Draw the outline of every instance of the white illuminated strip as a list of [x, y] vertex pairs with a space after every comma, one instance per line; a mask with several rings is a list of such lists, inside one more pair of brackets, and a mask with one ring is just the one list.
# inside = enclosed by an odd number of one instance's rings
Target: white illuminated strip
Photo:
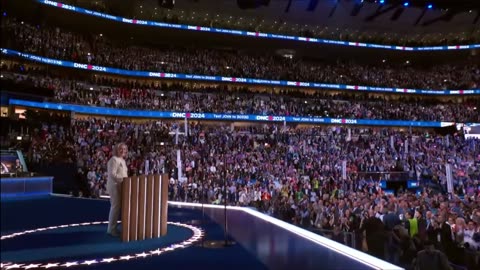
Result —
[[[334, 251], [354, 260], [373, 268], [381, 270], [402, 270], [404, 269], [379, 259], [334, 241], [318, 235], [314, 233], [300, 228], [296, 226], [248, 208], [235, 206], [227, 206], [228, 209], [242, 211], [287, 230], [295, 234]], [[198, 203], [190, 203], [169, 201], [169, 204], [179, 206], [198, 207], [202, 207], [202, 204]], [[226, 206], [219, 205], [203, 204], [203, 207], [210, 208], [222, 209]]]
[[[141, 258], [145, 259], [151, 256], [160, 255], [164, 253], [187, 247], [203, 238], [204, 234], [202, 229], [191, 225], [177, 222], [167, 222], [167, 224], [186, 228], [191, 230], [193, 233], [192, 237], [179, 243], [175, 243], [163, 248], [158, 248], [154, 250], [147, 251], [137, 254], [129, 254], [115, 257], [83, 260], [79, 261], [63, 262], [58, 262], [38, 263], [30, 262], [30, 264], [18, 264], [14, 262], [0, 262], [0, 269], [20, 269], [43, 268], [47, 269], [52, 268], [68, 268], [76, 266], [88, 266], [105, 263], [109, 263], [126, 260], [132, 260]], [[69, 227], [85, 226], [101, 224], [108, 224], [108, 220], [102, 222], [98, 221], [96, 222], [87, 222], [79, 224], [73, 224], [54, 226], [25, 231], [17, 233], [1, 236], [1, 240], [13, 238], [18, 236], [43, 231]]]
[[453, 122], [441, 122], [441, 127], [443, 127], [452, 126], [456, 124]]

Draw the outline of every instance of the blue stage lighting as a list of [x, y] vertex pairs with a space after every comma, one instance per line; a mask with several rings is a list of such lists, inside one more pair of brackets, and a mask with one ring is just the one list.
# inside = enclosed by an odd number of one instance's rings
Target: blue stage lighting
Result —
[[379, 0], [380, 4], [384, 4], [385, 2], [385, 0], [380, 0], [380, 2]]
[[432, 4], [428, 4], [427, 7], [428, 9], [432, 9], [433, 7], [433, 5]]
[[406, 7], [408, 7], [409, 6], [409, 2], [404, 2], [403, 6]]

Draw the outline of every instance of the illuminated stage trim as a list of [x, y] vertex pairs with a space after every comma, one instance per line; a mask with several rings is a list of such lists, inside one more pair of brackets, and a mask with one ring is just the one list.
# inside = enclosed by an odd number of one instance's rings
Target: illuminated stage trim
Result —
[[[250, 208], [246, 207], [230, 206], [226, 206], [227, 210], [232, 211], [241, 211], [264, 221], [279, 227], [316, 244], [316, 245], [324, 247], [330, 250], [356, 261], [373, 269], [384, 270], [403, 270], [403, 268], [377, 258], [329, 239], [291, 224], [267, 215]], [[199, 209], [203, 207], [210, 209], [225, 209], [224, 205], [203, 204], [199, 203], [192, 203], [169, 201], [168, 203], [173, 206]], [[106, 198], [109, 196], [101, 196]]]
[[[48, 269], [51, 268], [69, 268], [75, 266], [88, 266], [96, 264], [109, 263], [120, 261], [124, 261], [147, 258], [151, 256], [156, 256], [179, 249], [188, 247], [202, 239], [204, 235], [203, 230], [194, 226], [177, 222], [166, 222], [170, 225], [182, 227], [189, 229], [193, 232], [193, 236], [186, 240], [179, 243], [175, 243], [163, 248], [158, 248], [154, 250], [144, 251], [142, 253], [132, 254], [123, 254], [125, 255], [106, 258], [88, 259], [77, 261], [53, 262], [36, 263], [32, 262], [26, 264], [11, 262], [0, 262], [0, 269], [21, 269], [44, 268]], [[91, 222], [79, 223], [47, 227], [23, 231], [6, 235], [0, 237], [0, 240], [11, 239], [23, 235], [50, 230], [70, 227], [87, 226], [93, 225], [108, 224], [108, 221], [99, 221], [95, 222]]]
[[38, 196], [51, 195], [53, 188], [53, 176], [43, 176], [41, 177], [16, 177], [2, 178], [0, 181], [0, 197], [2, 198], [19, 197]]

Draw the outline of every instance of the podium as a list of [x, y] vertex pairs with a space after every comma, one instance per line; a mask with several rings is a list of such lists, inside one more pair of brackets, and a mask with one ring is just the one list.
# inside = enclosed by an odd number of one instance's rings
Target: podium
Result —
[[143, 175], [124, 178], [122, 185], [122, 241], [126, 242], [143, 240], [153, 238], [157, 238], [166, 235], [167, 231], [167, 214], [168, 182], [169, 184], [168, 174], [156, 174], [154, 175]]

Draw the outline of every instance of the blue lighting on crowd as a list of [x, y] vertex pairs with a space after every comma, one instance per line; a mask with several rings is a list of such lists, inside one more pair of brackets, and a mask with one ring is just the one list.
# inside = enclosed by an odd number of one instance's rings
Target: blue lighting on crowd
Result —
[[432, 4], [428, 4], [427, 7], [428, 9], [432, 9], [433, 7], [433, 5]]
[[409, 6], [409, 2], [404, 2], [403, 6], [406, 7], [408, 7]]

